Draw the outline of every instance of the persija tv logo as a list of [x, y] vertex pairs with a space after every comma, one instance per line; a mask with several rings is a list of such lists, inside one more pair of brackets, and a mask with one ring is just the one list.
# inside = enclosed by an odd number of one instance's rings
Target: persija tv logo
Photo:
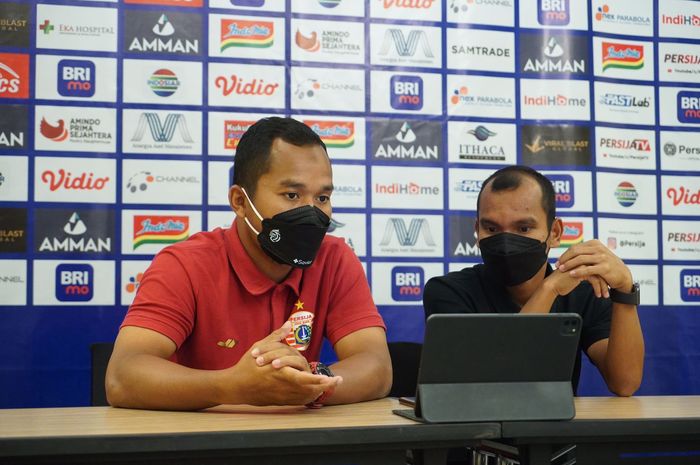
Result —
[[75, 60], [65, 59], [58, 62], [57, 83], [57, 90], [60, 95], [70, 97], [92, 97], [95, 92], [95, 65], [92, 61], [84, 60]]
[[681, 300], [688, 302], [700, 302], [700, 269], [683, 269], [680, 274], [681, 294]]
[[420, 110], [423, 105], [423, 81], [421, 77], [417, 76], [399, 75], [391, 76], [390, 83], [390, 99], [391, 107], [395, 109], [406, 110]]
[[424, 272], [421, 267], [411, 266], [397, 266], [392, 269], [392, 299], [396, 301], [422, 301], [422, 291], [424, 283]]
[[569, 0], [538, 0], [538, 20], [540, 24], [545, 25], [563, 26], [569, 24], [570, 20], [570, 13]]
[[677, 98], [677, 116], [679, 121], [685, 123], [700, 123], [700, 92], [696, 91], [679, 91]]
[[555, 194], [556, 208], [570, 208], [575, 204], [574, 187], [574, 181], [573, 176], [561, 174], [550, 174], [546, 176], [551, 182], [553, 186]]
[[94, 278], [94, 271], [92, 266], [87, 264], [62, 264], [57, 266], [55, 280], [56, 278], [55, 294], [57, 300], [64, 302], [84, 302], [89, 301], [93, 298]]

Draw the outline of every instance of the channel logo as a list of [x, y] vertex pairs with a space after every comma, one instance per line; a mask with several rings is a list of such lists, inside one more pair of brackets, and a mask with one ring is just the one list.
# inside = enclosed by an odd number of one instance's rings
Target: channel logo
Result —
[[422, 299], [422, 292], [424, 284], [424, 271], [421, 267], [413, 266], [397, 266], [392, 268], [391, 274], [392, 284], [392, 299], [396, 301], [415, 301], [420, 302]]
[[327, 147], [334, 148], [348, 148], [354, 145], [355, 137], [354, 121], [339, 121], [317, 120], [304, 120], [303, 122], [313, 130], [321, 139]]
[[256, 121], [240, 120], [224, 120], [224, 147], [227, 149], [236, 149], [242, 136]]
[[157, 215], [135, 215], [133, 219], [133, 251], [145, 244], [156, 244], [163, 245], [175, 243], [183, 240], [189, 238], [189, 216]]
[[390, 83], [390, 103], [392, 108], [400, 110], [420, 110], [423, 106], [423, 81], [421, 77], [417, 76], [399, 75], [391, 76]]
[[564, 248], [568, 248], [576, 244], [582, 243], [584, 238], [584, 226], [583, 222], [575, 221], [564, 221], [563, 226], [563, 230], [561, 238], [559, 247]]
[[624, 207], [629, 207], [633, 205], [638, 197], [638, 193], [634, 185], [628, 181], [624, 181], [619, 183], [614, 194], [619, 204]]
[[572, 208], [575, 202], [574, 185], [574, 179], [571, 175], [561, 174], [548, 174], [546, 176], [551, 182], [554, 189], [556, 208]]
[[686, 302], [700, 302], [700, 270], [696, 269], [683, 269], [680, 274], [681, 288], [681, 299]]
[[643, 68], [644, 64], [644, 46], [640, 45], [624, 44], [602, 41], [602, 56], [603, 72], [610, 68], [616, 68], [630, 70], [637, 70]]
[[79, 60], [63, 59], [58, 62], [57, 81], [57, 90], [60, 95], [68, 97], [92, 97], [95, 93], [95, 65], [92, 61], [86, 60]]
[[569, 2], [569, 0], [538, 0], [538, 20], [541, 25], [564, 26], [569, 24], [571, 17], [571, 12]]
[[173, 71], [166, 69], [159, 69], [153, 73], [151, 77], [148, 79], [147, 83], [151, 90], [157, 95], [161, 97], [168, 97], [174, 94], [179, 88], [181, 83]]
[[677, 116], [679, 121], [685, 123], [691, 123], [700, 124], [700, 92], [696, 91], [679, 91], [677, 98]]
[[94, 270], [92, 266], [88, 264], [61, 264], [56, 267], [55, 284], [55, 295], [57, 300], [63, 302], [85, 302], [89, 301], [93, 298], [94, 280]]
[[222, 52], [231, 47], [268, 48], [274, 44], [274, 23], [270, 21], [233, 19], [221, 19], [220, 50]]

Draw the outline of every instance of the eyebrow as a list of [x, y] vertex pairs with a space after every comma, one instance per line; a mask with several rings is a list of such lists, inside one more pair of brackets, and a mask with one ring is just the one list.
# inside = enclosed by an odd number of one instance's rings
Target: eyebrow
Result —
[[[306, 189], [308, 186], [304, 183], [297, 180], [291, 179], [283, 179], [279, 184], [283, 187], [298, 189]], [[329, 184], [322, 186], [321, 190], [325, 192], [326, 191], [334, 191], [334, 188], [333, 184]]]
[[[516, 220], [513, 224], [518, 225], [535, 225], [539, 223], [535, 217], [530, 216]], [[480, 225], [494, 225], [501, 226], [497, 221], [482, 217], [478, 219]]]

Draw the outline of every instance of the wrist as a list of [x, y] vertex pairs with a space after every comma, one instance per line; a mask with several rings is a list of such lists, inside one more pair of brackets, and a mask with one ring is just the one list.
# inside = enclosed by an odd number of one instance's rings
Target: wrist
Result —
[[[335, 390], [334, 385], [326, 390], [317, 398], [313, 401], [305, 405], [309, 408], [318, 408], [322, 407], [333, 394]], [[326, 365], [321, 362], [317, 362], [309, 362], [309, 366], [313, 374], [326, 376], [333, 377], [334, 375], [330, 368]]]

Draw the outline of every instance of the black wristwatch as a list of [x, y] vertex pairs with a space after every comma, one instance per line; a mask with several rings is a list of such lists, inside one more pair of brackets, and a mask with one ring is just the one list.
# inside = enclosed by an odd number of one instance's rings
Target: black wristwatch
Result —
[[616, 303], [632, 305], [638, 306], [640, 303], [640, 290], [638, 282], [634, 282], [630, 293], [626, 293], [615, 289], [610, 289], [610, 293], [609, 291], [611, 301]]

